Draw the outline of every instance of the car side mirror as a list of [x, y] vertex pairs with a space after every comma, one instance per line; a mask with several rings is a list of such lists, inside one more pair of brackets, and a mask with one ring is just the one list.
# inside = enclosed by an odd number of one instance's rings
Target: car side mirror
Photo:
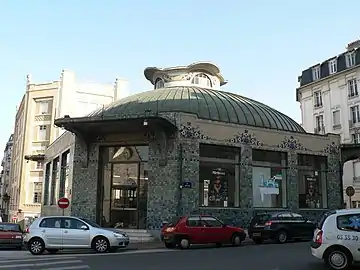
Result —
[[87, 226], [83, 225], [80, 227], [82, 230], [88, 230], [89, 228]]

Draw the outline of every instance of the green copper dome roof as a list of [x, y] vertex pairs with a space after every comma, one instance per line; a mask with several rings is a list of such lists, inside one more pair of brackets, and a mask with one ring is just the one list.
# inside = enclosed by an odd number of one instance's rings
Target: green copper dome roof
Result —
[[119, 100], [103, 108], [93, 112], [88, 116], [111, 116], [131, 114], [143, 114], [150, 111], [153, 114], [171, 112], [180, 112], [196, 114], [198, 118], [237, 124], [295, 132], [305, 133], [304, 129], [294, 120], [280, 112], [266, 105], [251, 99], [242, 96], [227, 92], [190, 86], [179, 86], [158, 89], [140, 93]]

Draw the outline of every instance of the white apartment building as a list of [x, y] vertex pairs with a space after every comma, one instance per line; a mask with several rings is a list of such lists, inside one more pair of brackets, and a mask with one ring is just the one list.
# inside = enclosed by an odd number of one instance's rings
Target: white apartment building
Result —
[[0, 209], [1, 209], [0, 213], [3, 221], [7, 221], [8, 219], [8, 213], [9, 195], [9, 191], [8, 189], [10, 180], [11, 162], [13, 143], [13, 134], [11, 134], [7, 142], [4, 150], [2, 162], [1, 161], [2, 170], [0, 174]]
[[[346, 51], [323, 62], [315, 65], [303, 71], [298, 80], [300, 84], [296, 91], [297, 100], [301, 105], [302, 126], [306, 131], [320, 134], [333, 133], [341, 135], [342, 143], [347, 144], [360, 144], [360, 98], [359, 94], [360, 88], [360, 39], [347, 45]], [[345, 163], [344, 168], [343, 183], [344, 189], [349, 186], [355, 186], [356, 193], [353, 199], [352, 207], [356, 207], [360, 206], [360, 160], [354, 160]], [[344, 195], [346, 202], [348, 198]]]
[[17, 111], [15, 122], [13, 153], [11, 165], [9, 190], [10, 192], [10, 199], [9, 212], [11, 220], [15, 221], [38, 216], [41, 210], [43, 171], [43, 164], [45, 149], [65, 132], [53, 125], [55, 119], [68, 115], [72, 117], [84, 116], [97, 109], [118, 99], [128, 95], [128, 82], [124, 79], [116, 79], [113, 84], [100, 84], [88, 82], [79, 82], [76, 78], [75, 73], [69, 70], [63, 70], [59, 80], [45, 83], [33, 83], [29, 74], [27, 80], [26, 91]]

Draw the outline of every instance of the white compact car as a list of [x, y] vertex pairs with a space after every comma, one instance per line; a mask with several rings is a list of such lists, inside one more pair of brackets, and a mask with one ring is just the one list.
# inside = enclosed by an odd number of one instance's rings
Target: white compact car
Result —
[[26, 235], [23, 242], [28, 246], [29, 251], [34, 255], [38, 255], [43, 253], [46, 250], [51, 253], [55, 253], [61, 249], [93, 249], [97, 252], [101, 253], [109, 251], [113, 251], [128, 246], [129, 242], [129, 237], [124, 233], [117, 229], [103, 228], [94, 222], [88, 219], [66, 216], [51, 216], [47, 217], [42, 217], [38, 218], [27, 228]]
[[331, 269], [341, 270], [342, 269], [346, 269], [355, 262], [360, 262], [360, 209], [343, 209], [326, 213], [318, 224], [317, 228], [314, 232], [314, 236], [311, 245], [311, 249], [312, 255], [320, 259], [323, 259], [326, 265]]

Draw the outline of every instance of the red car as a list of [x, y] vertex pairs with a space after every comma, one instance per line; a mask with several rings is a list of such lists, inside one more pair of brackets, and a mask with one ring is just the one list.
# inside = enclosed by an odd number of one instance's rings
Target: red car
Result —
[[0, 224], [0, 247], [4, 247], [8, 248], [9, 247], [13, 247], [19, 250], [22, 249], [23, 243], [23, 233], [20, 226], [18, 224], [2, 222]]
[[191, 244], [209, 244], [214, 243], [218, 246], [225, 244], [231, 244], [236, 246], [241, 244], [241, 242], [245, 240], [246, 234], [242, 228], [226, 225], [221, 221], [213, 216], [203, 215], [193, 215], [189, 216], [185, 216], [176, 218], [171, 222], [165, 225], [164, 226], [161, 231], [161, 237], [164, 243], [167, 248], [174, 248], [178, 246], [183, 249], [189, 248]]

